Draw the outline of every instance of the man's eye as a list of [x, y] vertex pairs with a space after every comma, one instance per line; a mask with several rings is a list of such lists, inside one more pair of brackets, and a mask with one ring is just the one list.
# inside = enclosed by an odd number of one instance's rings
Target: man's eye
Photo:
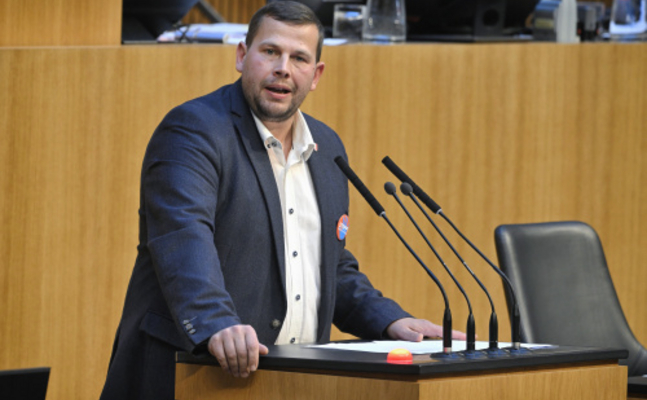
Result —
[[272, 49], [267, 49], [266, 52], [266, 54], [270, 55], [274, 55], [275, 53], [276, 52]]

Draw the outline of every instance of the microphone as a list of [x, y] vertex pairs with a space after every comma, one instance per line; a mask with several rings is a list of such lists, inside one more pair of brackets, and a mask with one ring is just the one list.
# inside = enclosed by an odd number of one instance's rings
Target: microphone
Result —
[[434, 356], [440, 358], [452, 358], [456, 356], [452, 354], [452, 323], [451, 312], [447, 295], [441, 283], [409, 245], [400, 234], [388, 218], [383, 208], [377, 200], [350, 167], [343, 157], [337, 156], [334, 160], [344, 174], [360, 193], [373, 209], [377, 215], [385, 220], [396, 235], [408, 250], [425, 270], [435, 283], [440, 290], [442, 294], [445, 306], [443, 321], [443, 353]]
[[337, 156], [334, 160], [343, 173], [369, 204], [377, 215], [381, 217], [386, 214], [385, 213], [384, 209], [381, 205], [359, 178], [350, 167], [343, 157]]
[[[387, 194], [392, 195], [404, 211], [419, 233], [423, 238], [436, 257], [450, 276], [463, 295], [468, 305], [469, 313], [467, 324], [467, 334], [466, 349], [474, 351], [476, 338], [475, 329], [475, 322], [470, 301], [468, 296], [465, 291], [440, 255], [436, 250], [410, 213], [402, 202], [397, 194], [397, 190], [395, 186], [392, 182], [387, 182], [384, 187]], [[401, 189], [403, 194], [408, 195], [405, 191]], [[407, 185], [409, 189], [411, 187]]]
[[398, 179], [411, 185], [413, 192], [430, 210], [436, 214], [441, 215], [468, 245], [479, 254], [480, 257], [489, 264], [492, 268], [502, 279], [511, 294], [512, 305], [511, 320], [512, 352], [517, 354], [529, 351], [521, 348], [520, 321], [520, 315], [516, 295], [512, 284], [507, 276], [493, 263], [468, 239], [462, 233], [444, 213], [439, 205], [434, 201], [417, 185], [387, 156], [381, 161]]
[[[403, 194], [411, 198], [435, 229], [466, 269], [485, 293], [489, 301], [491, 308], [491, 314], [489, 324], [489, 347], [487, 351], [488, 355], [493, 356], [505, 354], [498, 347], [498, 320], [494, 304], [489, 293], [484, 284], [480, 281], [476, 275], [457, 251], [440, 229], [429, 216], [421, 206], [413, 194], [413, 189], [408, 183], [404, 182], [401, 185], [401, 190]], [[475, 355], [475, 347], [473, 346], [467, 348], [467, 355]]]
[[382, 163], [402, 182], [406, 182], [410, 184], [413, 190], [413, 193], [435, 213], [441, 212], [441, 207], [432, 199], [419, 187], [387, 156], [383, 158]]

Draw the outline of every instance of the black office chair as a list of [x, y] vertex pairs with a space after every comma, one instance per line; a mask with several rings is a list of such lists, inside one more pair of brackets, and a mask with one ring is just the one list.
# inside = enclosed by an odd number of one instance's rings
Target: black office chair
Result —
[[46, 396], [50, 372], [50, 367], [38, 367], [38, 368], [7, 370], [0, 370], [0, 399], [5, 400], [45, 400]]
[[[531, 224], [501, 225], [495, 229], [496, 248], [501, 268], [507, 275], [515, 288], [521, 316], [521, 333], [523, 342], [613, 348], [623, 348], [629, 350], [629, 358], [620, 362], [628, 367], [629, 376], [647, 374], [647, 351], [635, 338], [626, 320], [613, 285], [599, 238], [593, 228], [582, 222], [570, 221]], [[510, 302], [509, 293], [506, 293], [509, 306]]]

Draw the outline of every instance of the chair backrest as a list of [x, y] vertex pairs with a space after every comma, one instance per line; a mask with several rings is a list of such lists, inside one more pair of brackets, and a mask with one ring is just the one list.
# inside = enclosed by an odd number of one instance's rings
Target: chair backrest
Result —
[[45, 400], [49, 378], [50, 371], [50, 367], [40, 367], [38, 368], [7, 370], [0, 371], [0, 399], [5, 400]]
[[608, 269], [600, 240], [593, 228], [583, 222], [567, 221], [531, 224], [503, 225], [495, 230], [495, 240], [500, 266], [510, 279], [515, 289], [520, 310], [522, 340], [526, 342], [628, 349], [630, 356], [624, 363], [629, 366], [629, 375], [647, 374], [647, 352], [634, 336], [624, 316]]

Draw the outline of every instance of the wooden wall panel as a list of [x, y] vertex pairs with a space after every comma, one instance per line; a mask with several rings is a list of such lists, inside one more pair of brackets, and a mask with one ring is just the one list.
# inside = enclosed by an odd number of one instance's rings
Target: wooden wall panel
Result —
[[396, 378], [392, 375], [363, 377], [359, 376], [337, 376], [330, 374], [259, 370], [247, 380], [236, 379], [214, 366], [179, 364], [176, 382], [176, 397], [180, 400], [219, 400], [224, 396], [231, 400], [251, 399], [278, 400], [317, 400], [340, 399], [367, 400], [421, 400], [438, 399], [461, 400], [516, 400], [521, 398], [531, 400], [589, 400], [593, 399], [626, 400], [626, 367], [615, 365], [592, 365], [551, 368], [540, 368], [498, 371], [487, 373], [464, 373], [422, 377], [412, 376], [400, 376]]
[[1, 187], [0, 220], [0, 320], [4, 321], [0, 330], [0, 369], [48, 365], [52, 367], [48, 399], [87, 399], [98, 398], [107, 367], [109, 352], [121, 311], [125, 291], [136, 253], [139, 170], [147, 140], [165, 113], [179, 102], [205, 93], [236, 78], [233, 51], [213, 48], [206, 51], [197, 45], [173, 49], [137, 48], [34, 50], [2, 51], [0, 57], [0, 115]]
[[0, 47], [19, 46], [66, 46], [89, 45], [117, 45], [121, 43], [122, 0], [103, 0], [99, 1], [77, 0], [2, 0], [0, 4]]
[[[498, 224], [573, 219], [586, 221], [599, 231], [622, 305], [638, 339], [647, 344], [646, 290], [647, 270], [641, 265], [647, 250], [641, 243], [647, 229], [646, 140], [647, 47], [643, 44], [601, 44], [579, 45], [532, 44], [524, 45], [455, 45], [353, 46], [324, 49], [326, 70], [317, 91], [308, 99], [303, 109], [337, 129], [346, 144], [352, 166], [384, 205], [396, 225], [435, 271], [436, 264], [394, 203], [381, 190], [383, 182], [394, 179], [379, 161], [388, 154], [441, 204], [444, 210], [494, 261], [493, 230]], [[235, 80], [234, 47], [192, 45], [0, 50], [0, 320], [0, 369], [48, 365], [53, 368], [48, 399], [98, 398], [136, 251], [139, 167], [148, 138], [165, 113], [173, 106]], [[438, 291], [383, 224], [353, 191], [349, 245], [376, 286], [416, 315], [439, 321], [442, 307]], [[496, 275], [461, 244], [458, 248], [492, 292], [501, 324], [501, 341], [510, 337], [503, 292]], [[488, 301], [447, 251], [441, 251], [473, 299], [479, 337], [487, 340]], [[463, 329], [467, 311], [459, 292], [439, 273], [450, 294], [456, 329]]]
[[[254, 13], [261, 7], [266, 4], [266, 0], [248, 0], [240, 1], [218, 0], [206, 0], [227, 22], [240, 23], [248, 23]], [[182, 20], [186, 23], [208, 23], [209, 21], [195, 8]]]
[[[647, 299], [639, 287], [647, 280], [647, 272], [638, 261], [645, 256], [642, 241], [646, 233], [645, 153], [647, 120], [645, 113], [646, 72], [644, 47], [596, 45], [559, 46], [535, 44], [467, 46], [447, 45], [413, 45], [376, 50], [366, 46], [338, 48], [323, 57], [329, 61], [329, 69], [309, 106], [339, 131], [345, 141], [354, 169], [367, 181], [408, 238], [417, 238], [393, 200], [382, 193], [382, 182], [394, 179], [379, 161], [388, 154], [442, 205], [446, 213], [496, 262], [492, 232], [498, 224], [578, 219], [589, 223], [600, 232], [619, 296], [631, 325], [641, 340], [647, 343], [647, 322], [643, 305]], [[349, 245], [361, 253], [364, 266], [375, 282], [417, 314], [440, 320], [442, 310], [437, 290], [403, 248], [399, 249], [382, 221], [375, 217], [359, 195], [354, 194]], [[458, 248], [488, 287], [494, 289], [495, 304], [501, 320], [505, 317], [505, 303], [497, 276], [464, 245]], [[450, 253], [441, 254], [455, 266], [475, 305], [479, 335], [485, 340], [488, 309], [486, 299]], [[440, 274], [456, 302], [455, 327], [464, 326], [466, 310], [458, 291]], [[430, 265], [437, 265], [420, 240], [416, 245]], [[424, 302], [421, 293], [427, 293], [436, 300]], [[508, 333], [502, 331], [501, 340], [509, 338]]]

